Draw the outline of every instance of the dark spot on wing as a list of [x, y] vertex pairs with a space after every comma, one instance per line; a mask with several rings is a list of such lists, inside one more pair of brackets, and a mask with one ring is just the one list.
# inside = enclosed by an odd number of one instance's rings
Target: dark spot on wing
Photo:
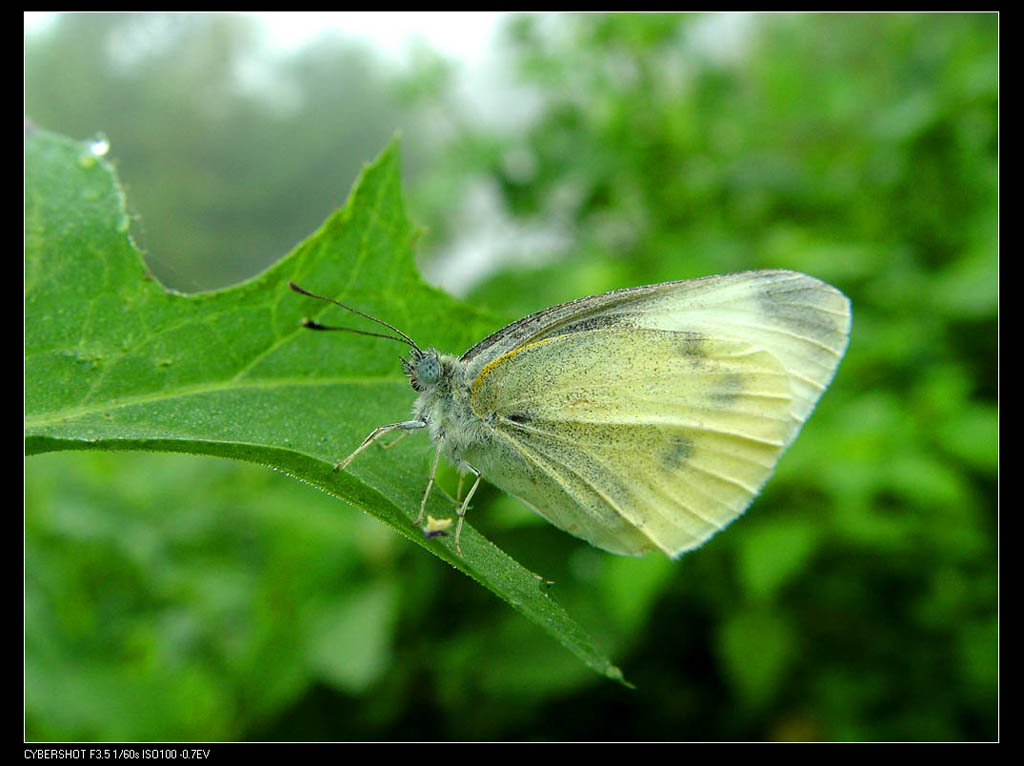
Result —
[[[765, 286], [758, 293], [758, 306], [765, 316], [774, 319], [779, 325], [806, 336], [808, 327], [825, 327], [828, 323], [826, 314], [822, 312], [823, 290], [816, 284], [809, 284], [804, 280], [793, 282], [779, 280], [775, 277], [765, 276]], [[827, 327], [828, 330], [835, 331], [835, 327]]]
[[744, 386], [744, 380], [742, 375], [738, 373], [727, 373], [716, 380], [714, 388], [709, 395], [712, 401], [721, 405], [726, 406], [730, 405], [738, 398], [742, 391]]
[[693, 441], [685, 436], [675, 435], [669, 438], [669, 445], [661, 453], [661, 461], [663, 466], [670, 470], [677, 470], [684, 466], [693, 456], [695, 449]]
[[694, 332], [684, 331], [675, 334], [679, 339], [677, 345], [680, 355], [689, 360], [693, 366], [698, 366], [704, 363], [708, 355], [707, 350], [705, 347], [706, 337]]

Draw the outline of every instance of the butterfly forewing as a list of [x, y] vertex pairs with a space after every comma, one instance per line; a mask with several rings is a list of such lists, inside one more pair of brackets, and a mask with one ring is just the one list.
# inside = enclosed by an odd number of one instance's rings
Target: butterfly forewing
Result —
[[801, 422], [807, 419], [816, 402], [831, 379], [847, 345], [850, 323], [849, 299], [833, 287], [805, 274], [782, 270], [765, 270], [722, 275], [618, 290], [552, 307], [513, 323], [478, 343], [463, 355], [471, 379], [487, 365], [512, 350], [547, 337], [613, 326], [641, 327], [689, 333], [697, 337], [730, 338], [747, 342], [774, 355], [792, 377], [794, 414]]

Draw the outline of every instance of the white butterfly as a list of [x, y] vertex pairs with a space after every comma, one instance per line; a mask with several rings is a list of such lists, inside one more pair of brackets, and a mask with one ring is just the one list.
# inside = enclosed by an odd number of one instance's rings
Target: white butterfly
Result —
[[[518, 498], [556, 526], [612, 553], [638, 555], [657, 549], [673, 557], [698, 546], [743, 512], [762, 488], [832, 378], [847, 346], [851, 318], [849, 300], [835, 288], [805, 274], [769, 269], [623, 289], [558, 305], [510, 324], [456, 357], [420, 347], [397, 328], [341, 304], [336, 304], [390, 328], [413, 350], [403, 367], [417, 395], [413, 419], [376, 428], [335, 470], [346, 467], [358, 454], [387, 432], [426, 429], [437, 450], [416, 524], [420, 524], [441, 454], [476, 480], [457, 510], [456, 547], [459, 554], [463, 517], [482, 476]], [[305, 323], [315, 329], [349, 329]], [[323, 299], [291, 284], [300, 293]]]

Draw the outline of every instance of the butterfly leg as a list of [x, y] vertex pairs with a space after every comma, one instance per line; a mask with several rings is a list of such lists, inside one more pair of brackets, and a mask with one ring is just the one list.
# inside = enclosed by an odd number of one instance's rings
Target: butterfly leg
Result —
[[466, 511], [470, 501], [476, 490], [481, 480], [481, 476], [480, 472], [471, 466], [467, 466], [468, 470], [475, 475], [475, 480], [466, 497], [462, 504], [457, 511], [458, 520], [456, 528], [455, 539], [456, 552], [460, 556], [462, 555], [460, 541], [461, 531]]
[[437, 446], [427, 485], [422, 498], [419, 514], [413, 524], [414, 526], [418, 526], [421, 522], [424, 514], [425, 508], [430, 491], [433, 486], [441, 452], [441, 441], [439, 440]]
[[460, 472], [459, 478], [459, 482], [457, 488], [457, 492], [455, 500], [455, 506], [459, 505], [461, 502], [463, 484], [464, 482], [465, 472]]
[[409, 432], [404, 430], [399, 436], [389, 443], [386, 444], [379, 440], [376, 442], [379, 447], [386, 450], [390, 449], [394, 446], [406, 436]]
[[333, 469], [336, 472], [348, 466], [357, 455], [385, 434], [395, 430], [407, 431], [426, 427], [426, 422], [417, 420], [391, 424], [377, 427], [367, 436], [357, 449], [344, 459], [335, 465]]
[[[435, 482], [431, 488], [440, 492], [447, 500], [451, 502], [453, 506], [458, 507], [461, 502], [461, 496], [464, 474], [460, 474], [460, 477], [456, 497], [454, 498], [439, 484]], [[420, 518], [422, 517], [423, 507], [421, 506]], [[418, 518], [417, 523], [422, 519]]]

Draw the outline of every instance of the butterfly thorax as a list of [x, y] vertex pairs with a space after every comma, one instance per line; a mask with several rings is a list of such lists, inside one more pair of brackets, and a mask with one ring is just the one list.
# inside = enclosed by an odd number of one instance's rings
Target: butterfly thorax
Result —
[[434, 444], [440, 444], [442, 453], [461, 470], [466, 470], [463, 455], [468, 448], [480, 445], [487, 437], [486, 428], [479, 418], [472, 413], [470, 406], [470, 382], [466, 378], [466, 364], [454, 356], [441, 354], [433, 349], [415, 352], [410, 360], [403, 360], [403, 366], [413, 388], [419, 392], [413, 410], [414, 418], [426, 423], [429, 436]]

